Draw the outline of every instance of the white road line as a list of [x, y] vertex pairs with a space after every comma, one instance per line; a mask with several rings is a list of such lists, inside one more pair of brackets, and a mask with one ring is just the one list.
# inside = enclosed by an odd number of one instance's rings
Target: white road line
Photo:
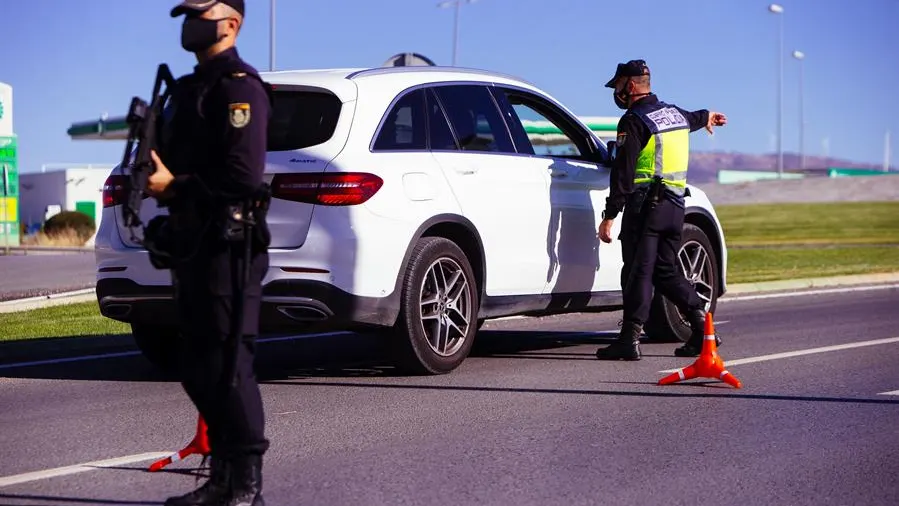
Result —
[[152, 452], [104, 460], [45, 470], [26, 473], [4, 477], [0, 477], [0, 488], [28, 482], [74, 474], [93, 470], [100, 468], [107, 468], [139, 462], [160, 459], [170, 455], [174, 452]]
[[877, 395], [890, 395], [899, 396], [899, 390], [894, 390], [896, 391], [884, 392]]
[[859, 286], [852, 287], [809, 290], [802, 290], [776, 293], [752, 295], [735, 295], [731, 296], [725, 295], [718, 300], [718, 303], [734, 301], [741, 301], [770, 299], [811, 295], [832, 294], [891, 289], [899, 288], [899, 284], [891, 284], [887, 285]]
[[[876, 345], [896, 343], [899, 342], [899, 337], [888, 338], [829, 346], [772, 354], [733, 360], [725, 360], [725, 365], [728, 367], [739, 365], [766, 361], [820, 353], [843, 350]], [[675, 372], [680, 369], [661, 370], [659, 373], [668, 373]]]
[[[78, 362], [111, 358], [117, 358], [130, 356], [141, 355], [140, 351], [125, 352], [91, 355], [27, 362], [6, 364], [0, 365], [0, 370], [21, 368], [26, 367], [45, 365], [52, 365], [65, 363]], [[257, 342], [262, 343], [298, 340], [316, 337], [325, 337], [344, 334], [350, 334], [350, 332], [331, 332], [329, 333], [321, 333], [259, 339]]]
[[103, 354], [82, 356], [38, 361], [16, 363], [0, 365], [0, 370], [43, 365], [59, 364], [63, 363], [95, 360], [107, 358], [113, 358], [137, 355], [139, 355], [140, 351], [132, 351], [130, 352], [126, 352]]

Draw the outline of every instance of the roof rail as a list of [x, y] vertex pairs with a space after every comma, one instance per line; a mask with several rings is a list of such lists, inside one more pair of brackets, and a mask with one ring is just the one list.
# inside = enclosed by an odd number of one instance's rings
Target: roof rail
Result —
[[396, 67], [380, 67], [358, 70], [347, 75], [345, 79], [353, 79], [357, 77], [386, 74], [409, 72], [413, 73], [420, 72], [454, 72], [465, 73], [504, 78], [524, 83], [535, 87], [535, 85], [517, 76], [482, 69], [448, 66], [400, 66]]

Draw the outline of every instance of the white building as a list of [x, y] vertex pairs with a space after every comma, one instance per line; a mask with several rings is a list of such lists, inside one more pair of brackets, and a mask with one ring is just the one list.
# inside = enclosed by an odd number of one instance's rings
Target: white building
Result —
[[80, 211], [94, 219], [96, 227], [99, 229], [103, 206], [102, 190], [106, 179], [114, 165], [72, 165], [44, 165], [40, 172], [23, 172], [19, 174], [20, 200], [19, 216], [28, 234], [38, 230], [48, 218], [62, 211]]

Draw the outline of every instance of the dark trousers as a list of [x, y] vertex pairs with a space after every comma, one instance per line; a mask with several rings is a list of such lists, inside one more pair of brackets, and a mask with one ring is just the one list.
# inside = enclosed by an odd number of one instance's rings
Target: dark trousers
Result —
[[684, 312], [702, 307], [702, 300], [678, 267], [677, 253], [680, 248], [685, 209], [664, 195], [652, 210], [646, 205], [641, 212], [641, 200], [638, 195], [628, 206], [624, 213], [620, 238], [622, 245], [623, 266], [621, 273], [623, 296], [623, 320], [644, 325], [649, 317], [654, 287]]
[[[269, 444], [264, 435], [264, 415], [263, 406], [253, 367], [261, 301], [261, 282], [268, 268], [268, 253], [259, 253], [252, 257], [249, 282], [242, 292], [236, 292], [236, 284], [243, 271], [243, 255], [238, 244], [233, 248], [224, 246], [213, 252], [204, 254], [175, 269], [175, 285], [182, 335], [179, 359], [182, 386], [207, 423], [212, 454], [226, 458], [265, 453]], [[227, 375], [232, 348], [230, 337], [235, 292], [243, 297], [244, 313], [242, 340], [237, 349], [236, 372], [238, 382], [235, 388], [230, 387]]]

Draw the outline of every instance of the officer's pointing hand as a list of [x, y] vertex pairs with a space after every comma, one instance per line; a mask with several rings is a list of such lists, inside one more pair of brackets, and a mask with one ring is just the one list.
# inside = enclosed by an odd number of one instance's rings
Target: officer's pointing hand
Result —
[[709, 117], [708, 122], [705, 128], [711, 134], [713, 134], [713, 127], [718, 126], [722, 126], [726, 125], [727, 121], [726, 115], [713, 111], [709, 113]]
[[150, 154], [156, 170], [148, 177], [148, 193], [154, 197], [160, 197], [165, 196], [168, 188], [174, 177], [158, 156], [154, 150], [151, 150]]

